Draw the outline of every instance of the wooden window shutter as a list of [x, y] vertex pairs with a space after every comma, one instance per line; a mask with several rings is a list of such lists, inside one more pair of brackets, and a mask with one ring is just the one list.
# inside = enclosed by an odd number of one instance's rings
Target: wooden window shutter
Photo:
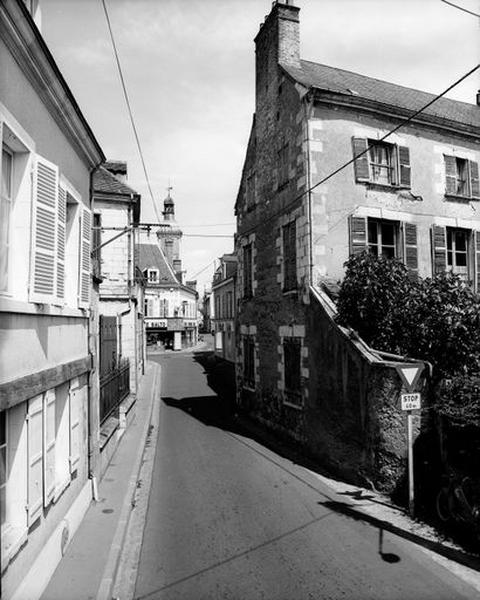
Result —
[[411, 176], [410, 153], [409, 148], [405, 146], [399, 146], [398, 149], [399, 171], [399, 186], [410, 188], [411, 186]]
[[418, 273], [418, 258], [417, 235], [417, 225], [410, 223], [404, 223], [403, 227], [404, 237], [404, 258], [406, 267], [414, 273]]
[[72, 384], [69, 394], [70, 438], [70, 453], [69, 457], [70, 469], [70, 473], [76, 472], [80, 458], [80, 394], [78, 386], [78, 381]]
[[29, 528], [41, 515], [43, 502], [43, 396], [42, 394], [33, 398], [28, 401], [27, 424], [27, 442], [28, 464], [27, 513], [27, 523]]
[[365, 152], [368, 147], [368, 143], [367, 139], [354, 137], [352, 140], [354, 158], [364, 152], [364, 154], [355, 160], [354, 165], [355, 178], [357, 182], [368, 182], [370, 179], [369, 163], [368, 154]]
[[43, 476], [44, 480], [43, 495], [43, 503], [46, 508], [53, 500], [55, 492], [55, 403], [56, 399], [54, 390], [49, 390], [44, 394], [43, 403]]
[[470, 185], [470, 194], [472, 198], [480, 198], [479, 172], [479, 167], [477, 162], [473, 161], [469, 161]]
[[365, 217], [359, 217], [351, 216], [349, 220], [350, 236], [350, 255], [360, 253], [367, 250], [367, 221]]
[[37, 155], [34, 176], [32, 235], [32, 247], [29, 300], [33, 302], [48, 303], [53, 303], [56, 297], [57, 228], [58, 178], [58, 167], [43, 158]]
[[447, 268], [447, 243], [446, 228], [443, 226], [433, 225], [431, 230], [433, 255], [433, 275], [440, 273], [445, 272]]
[[80, 238], [80, 260], [79, 279], [78, 306], [81, 308], [89, 308], [91, 279], [90, 277], [91, 267], [91, 257], [90, 253], [91, 241], [91, 211], [83, 205], [81, 209]]
[[66, 233], [66, 190], [59, 185], [58, 192], [57, 230], [57, 253], [56, 276], [56, 295], [62, 305], [65, 295], [65, 255]]
[[475, 292], [480, 295], [480, 231], [473, 231], [472, 234], [474, 245], [474, 259], [475, 275], [474, 280]]
[[456, 194], [457, 189], [456, 170], [456, 159], [452, 156], [444, 155], [445, 165], [446, 184], [445, 191], [446, 194]]

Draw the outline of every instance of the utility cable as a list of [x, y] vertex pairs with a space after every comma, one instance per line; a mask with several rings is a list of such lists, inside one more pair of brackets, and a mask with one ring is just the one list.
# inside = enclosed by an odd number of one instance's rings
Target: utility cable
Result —
[[117, 49], [110, 21], [105, 0], [101, 0], [102, 2], [109, 31], [121, 83], [128, 112], [133, 131], [141, 161], [151, 199], [153, 204], [154, 210], [158, 221], [160, 221], [160, 216], [154, 198], [153, 192], [150, 183], [143, 154], [132, 111], [121, 66]]
[[478, 14], [462, 7], [447, 0], [441, 0], [441, 2], [442, 2], [458, 9], [469, 14], [480, 18], [480, 14]]
[[[388, 137], [403, 127], [458, 85], [480, 68], [480, 64], [477, 65], [457, 80], [442, 92], [399, 124], [378, 140], [371, 144], [364, 150], [342, 165], [330, 173], [318, 182], [297, 196], [283, 208], [262, 220], [261, 226], [266, 224], [281, 214], [283, 214], [296, 204], [299, 199], [327, 181], [348, 166], [352, 164], [362, 156], [369, 152], [372, 147], [382, 142]], [[241, 232], [242, 237], [248, 235], [257, 230], [260, 224], [258, 224]]]

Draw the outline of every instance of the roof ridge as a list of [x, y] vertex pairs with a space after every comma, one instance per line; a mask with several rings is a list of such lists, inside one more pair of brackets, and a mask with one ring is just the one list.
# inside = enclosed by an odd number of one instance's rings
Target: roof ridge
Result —
[[[424, 94], [433, 98], [439, 95], [416, 88], [407, 86], [367, 75], [339, 67], [335, 67], [318, 62], [301, 59], [301, 63], [307, 63], [336, 71], [340, 71], [382, 83], [382, 84], [393, 85], [393, 86], [419, 93]], [[438, 99], [445, 100], [470, 107], [476, 107], [476, 104], [454, 99], [444, 96]]]

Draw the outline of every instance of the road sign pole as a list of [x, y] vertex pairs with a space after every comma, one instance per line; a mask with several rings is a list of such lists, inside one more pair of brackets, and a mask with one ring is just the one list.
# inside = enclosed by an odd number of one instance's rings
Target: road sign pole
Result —
[[407, 414], [407, 435], [408, 457], [408, 473], [409, 495], [409, 508], [410, 516], [414, 518], [414, 480], [413, 457], [413, 446], [412, 423], [412, 411], [408, 409]]

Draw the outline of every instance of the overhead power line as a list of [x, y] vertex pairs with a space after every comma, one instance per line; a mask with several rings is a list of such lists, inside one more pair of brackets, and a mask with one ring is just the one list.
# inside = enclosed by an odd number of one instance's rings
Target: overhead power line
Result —
[[458, 9], [464, 12], [474, 16], [480, 18], [480, 14], [474, 12], [464, 8], [447, 0], [441, 0], [441, 2], [442, 2]]
[[287, 211], [295, 205], [297, 201], [307, 194], [311, 192], [319, 186], [323, 184], [348, 166], [352, 164], [362, 156], [369, 152], [372, 147], [382, 142], [388, 137], [403, 127], [458, 85], [480, 68], [480, 64], [477, 65], [457, 80], [442, 92], [436, 96], [430, 101], [407, 118], [401, 123], [395, 127], [382, 137], [371, 144], [364, 150], [330, 173], [314, 185], [309, 188], [298, 195], [284, 207], [264, 219], [261, 224], [258, 224], [241, 232], [242, 237], [257, 230], [260, 225], [264, 225]]
[[141, 161], [147, 185], [153, 205], [157, 220], [160, 221], [160, 216], [155, 201], [152, 189], [150, 183], [142, 150], [131, 107], [123, 74], [115, 41], [113, 33], [105, 0], [101, 0], [102, 2], [112, 44], [120, 79], [129, 116], [137, 146]]

